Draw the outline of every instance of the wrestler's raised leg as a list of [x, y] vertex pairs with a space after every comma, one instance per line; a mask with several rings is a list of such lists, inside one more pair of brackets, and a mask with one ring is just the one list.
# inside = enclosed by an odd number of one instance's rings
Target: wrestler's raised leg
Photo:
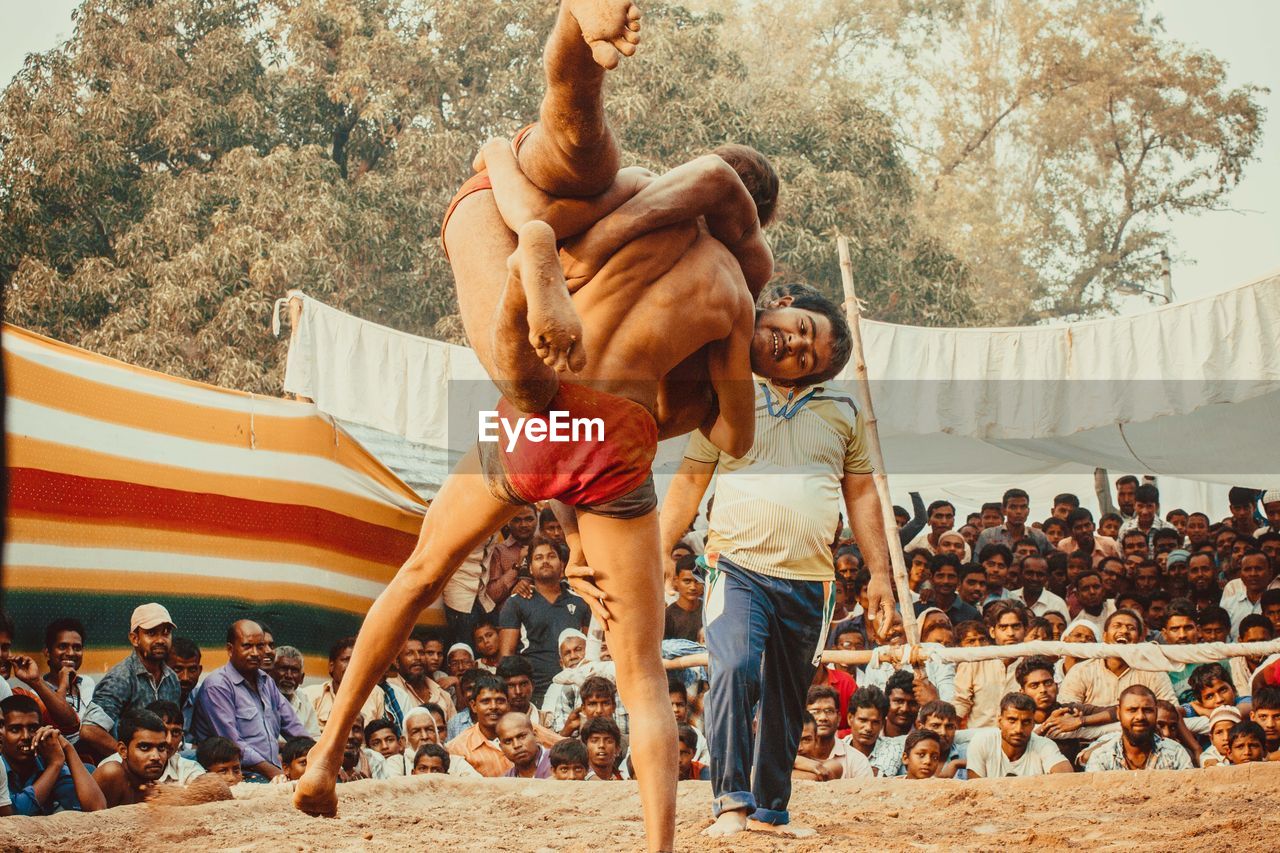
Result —
[[336, 779], [351, 724], [369, 694], [384, 675], [410, 633], [420, 612], [440, 595], [449, 578], [468, 555], [513, 516], [516, 507], [493, 498], [480, 471], [477, 453], [474, 448], [448, 477], [426, 515], [416, 549], [371, 606], [358, 635], [352, 656], [327, 724], [317, 745], [309, 752], [307, 769], [297, 785], [293, 800], [295, 806], [308, 814], [330, 816], [336, 813]]
[[577, 513], [584, 552], [590, 554], [595, 583], [608, 596], [610, 615], [605, 637], [616, 667], [618, 694], [629, 713], [631, 754], [639, 787], [649, 850], [672, 850], [674, 845], [676, 784], [678, 763], [675, 717], [672, 713], [660, 649], [664, 615], [663, 582], [656, 511], [635, 519], [615, 519], [586, 512]]

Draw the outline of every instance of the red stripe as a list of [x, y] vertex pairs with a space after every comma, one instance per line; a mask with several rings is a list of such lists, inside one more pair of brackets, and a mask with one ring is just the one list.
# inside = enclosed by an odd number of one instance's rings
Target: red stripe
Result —
[[320, 508], [168, 489], [115, 480], [96, 479], [30, 468], [10, 467], [10, 512], [25, 512], [53, 518], [170, 529], [176, 531], [305, 544], [398, 567], [413, 550], [417, 536]]

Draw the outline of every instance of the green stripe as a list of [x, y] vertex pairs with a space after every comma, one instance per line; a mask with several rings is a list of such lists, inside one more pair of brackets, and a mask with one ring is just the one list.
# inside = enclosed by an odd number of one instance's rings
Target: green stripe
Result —
[[[205, 652], [225, 646], [227, 628], [236, 620], [247, 618], [264, 622], [270, 627], [277, 645], [293, 645], [306, 654], [327, 655], [331, 644], [340, 638], [357, 634], [363, 619], [363, 615], [286, 601], [256, 602], [230, 597], [194, 596], [164, 596], [155, 599], [168, 609], [177, 627], [176, 635], [193, 639]], [[143, 601], [137, 593], [108, 594], [58, 590], [5, 590], [4, 604], [17, 626], [14, 647], [22, 649], [41, 649], [44, 643], [44, 627], [54, 619], [69, 616], [81, 620], [86, 626], [88, 646], [126, 646], [130, 617], [135, 607]]]

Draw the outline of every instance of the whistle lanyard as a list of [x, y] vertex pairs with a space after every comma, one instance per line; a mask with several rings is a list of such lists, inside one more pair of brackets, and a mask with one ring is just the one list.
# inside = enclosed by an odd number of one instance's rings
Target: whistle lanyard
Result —
[[775, 406], [773, 395], [767, 384], [762, 382], [760, 386], [764, 392], [767, 411], [772, 417], [780, 417], [786, 420], [792, 419], [813, 397], [819, 389], [815, 387], [793, 403], [790, 394], [786, 401], [781, 401]]

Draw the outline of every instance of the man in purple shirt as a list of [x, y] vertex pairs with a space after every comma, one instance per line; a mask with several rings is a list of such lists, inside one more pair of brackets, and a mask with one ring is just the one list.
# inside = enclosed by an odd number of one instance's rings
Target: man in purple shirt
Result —
[[241, 748], [242, 766], [246, 772], [255, 772], [269, 779], [282, 774], [279, 764], [279, 738], [282, 732], [289, 737], [301, 737], [309, 735], [273, 680], [260, 672], [266, 645], [263, 629], [255, 621], [241, 620], [232, 624], [227, 633], [228, 663], [208, 676], [202, 684], [193, 718], [194, 739], [199, 742], [216, 735], [230, 739]]
[[503, 776], [510, 777], [545, 779], [553, 777], [550, 762], [550, 750], [540, 745], [527, 713], [509, 712], [500, 719], [496, 728], [497, 740], [505, 756], [514, 765]]

